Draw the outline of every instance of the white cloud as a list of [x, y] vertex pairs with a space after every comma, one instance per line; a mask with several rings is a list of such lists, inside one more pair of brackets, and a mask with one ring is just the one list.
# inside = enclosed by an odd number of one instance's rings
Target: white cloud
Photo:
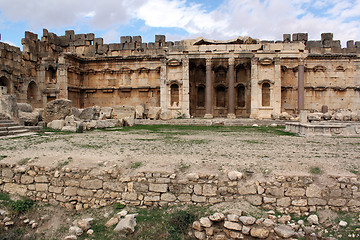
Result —
[[102, 36], [104, 40], [105, 43], [110, 43], [119, 42], [120, 40], [120, 35], [115, 29], [111, 29]]
[[[280, 40], [283, 33], [308, 32], [311, 39], [320, 39], [320, 32], [334, 32], [335, 39], [340, 39], [344, 45], [347, 39], [360, 40], [360, 0], [277, 0], [224, 0], [217, 8], [210, 11], [206, 10], [206, 3], [194, 3], [190, 0], [66, 0], [0, 0], [0, 10], [4, 16], [11, 21], [25, 21], [33, 28], [47, 27], [52, 28], [78, 27], [85, 24], [90, 30], [100, 29], [109, 31], [104, 35], [106, 41], [118, 41], [119, 33], [115, 31], [121, 26], [129, 24], [130, 20], [141, 20], [145, 21], [145, 26], [137, 26], [139, 32], [145, 28], [150, 30], [154, 27], [177, 28], [185, 30], [188, 34], [181, 38], [188, 37], [195, 38], [201, 36], [214, 39], [228, 39], [243, 35], [248, 35], [254, 38]], [[170, 37], [177, 36], [168, 30]]]
[[101, 29], [107, 29], [122, 24], [126, 24], [130, 19], [134, 17], [134, 10], [149, 0], [100, 0], [61, 0], [63, 1], [55, 0], [0, 0], [0, 9], [3, 15], [12, 21], [27, 21], [31, 28], [47, 27], [52, 28], [56, 28], [75, 25], [79, 23], [88, 23], [92, 28]]

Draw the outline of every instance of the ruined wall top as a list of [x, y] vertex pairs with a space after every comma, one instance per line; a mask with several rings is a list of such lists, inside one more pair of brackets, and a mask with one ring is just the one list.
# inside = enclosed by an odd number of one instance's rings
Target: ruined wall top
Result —
[[[239, 37], [233, 40], [221, 41], [210, 40], [202, 38], [185, 40], [172, 42], [173, 41], [166, 41], [165, 35], [155, 35], [155, 42], [144, 43], [141, 36], [121, 36], [119, 43], [104, 44], [103, 38], [96, 38], [94, 33], [80, 34], [75, 34], [74, 30], [67, 30], [63, 36], [59, 36], [44, 29], [42, 38], [39, 40], [37, 34], [29, 32], [25, 32], [25, 37], [22, 41], [24, 52], [32, 53], [32, 56], [39, 57], [43, 57], [50, 54], [55, 55], [63, 52], [85, 57], [118, 56], [163, 56], [170, 52], [185, 53], [189, 51], [195, 52], [201, 49], [207, 49], [206, 46], [219, 45], [233, 45], [238, 46], [251, 45], [264, 51], [271, 51], [275, 49], [268, 47], [261, 47], [264, 45], [275, 44], [279, 47], [279, 43], [285, 46], [290, 43], [303, 43], [307, 51], [311, 54], [349, 54], [360, 53], [360, 41], [354, 42], [353, 40], [347, 41], [347, 48], [342, 48], [339, 40], [333, 40], [333, 33], [321, 33], [321, 40], [308, 40], [308, 33], [283, 34], [283, 41], [276, 41], [260, 40], [247, 37]], [[243, 47], [242, 51], [254, 51], [251, 47]]]

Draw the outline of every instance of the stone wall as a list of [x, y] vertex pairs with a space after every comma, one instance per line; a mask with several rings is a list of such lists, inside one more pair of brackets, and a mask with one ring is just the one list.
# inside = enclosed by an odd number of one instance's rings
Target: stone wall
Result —
[[325, 184], [319, 182], [319, 177], [311, 176], [279, 176], [262, 181], [255, 181], [251, 175], [245, 173], [245, 178], [240, 172], [229, 172], [227, 176], [211, 174], [190, 173], [183, 177], [175, 173], [155, 172], [139, 172], [129, 176], [121, 174], [122, 170], [116, 168], [109, 170], [71, 169], [66, 166], [60, 169], [46, 167], [9, 165], [1, 164], [0, 190], [29, 197], [35, 200], [58, 204], [67, 208], [83, 209], [109, 205], [118, 202], [125, 204], [137, 206], [162, 206], [178, 204], [197, 204], [202, 205], [236, 201], [244, 199], [254, 205], [269, 210], [276, 210], [282, 213], [295, 213], [300, 214], [321, 209], [328, 208], [338, 211], [360, 212], [360, 194], [359, 187], [360, 183], [357, 177], [349, 177], [329, 176]]

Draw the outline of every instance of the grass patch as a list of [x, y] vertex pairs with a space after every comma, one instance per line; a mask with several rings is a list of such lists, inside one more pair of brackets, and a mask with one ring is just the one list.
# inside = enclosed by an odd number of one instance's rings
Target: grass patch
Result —
[[181, 172], [185, 172], [188, 168], [190, 168], [191, 165], [183, 162], [182, 160], [179, 164], [179, 168]]
[[313, 174], [321, 174], [324, 172], [319, 168], [321, 167], [311, 167], [310, 169], [310, 173]]
[[69, 164], [69, 163], [73, 161], [73, 158], [72, 157], [68, 157], [68, 159], [64, 161], [62, 161], [57, 164], [57, 168], [60, 169], [65, 166]]
[[7, 157], [6, 155], [2, 155], [1, 157], [0, 155], [0, 161]]
[[24, 165], [28, 163], [31, 159], [32, 158], [24, 158], [17, 162], [19, 165]]
[[130, 168], [135, 169], [136, 169], [142, 166], [144, 164], [141, 162], [131, 162], [130, 167]]
[[260, 142], [256, 140], [244, 140], [244, 142], [251, 144], [259, 144]]

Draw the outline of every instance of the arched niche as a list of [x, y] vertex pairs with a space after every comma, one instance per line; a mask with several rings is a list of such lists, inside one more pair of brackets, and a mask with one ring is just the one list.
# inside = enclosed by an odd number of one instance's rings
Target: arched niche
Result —
[[173, 83], [170, 87], [171, 103], [170, 101], [171, 107], [178, 107], [179, 105], [179, 85], [174, 83], [174, 85]]
[[0, 78], [0, 87], [2, 87], [2, 90], [4, 94], [12, 94], [10, 81], [4, 76], [3, 76], [1, 77]]
[[236, 101], [237, 105], [237, 107], [245, 107], [246, 101], [245, 86], [243, 84], [239, 84], [236, 88], [237, 97]]
[[225, 108], [226, 104], [226, 89], [224, 85], [218, 85], [215, 89], [216, 103], [216, 107], [223, 108]]
[[39, 107], [40, 103], [41, 103], [41, 99], [40, 92], [37, 85], [34, 81], [31, 81], [28, 86], [27, 91], [27, 99], [28, 103], [35, 107]]
[[267, 107], [270, 106], [270, 83], [266, 81], [267, 82], [263, 82], [261, 86], [262, 92], [262, 105], [263, 107]]

